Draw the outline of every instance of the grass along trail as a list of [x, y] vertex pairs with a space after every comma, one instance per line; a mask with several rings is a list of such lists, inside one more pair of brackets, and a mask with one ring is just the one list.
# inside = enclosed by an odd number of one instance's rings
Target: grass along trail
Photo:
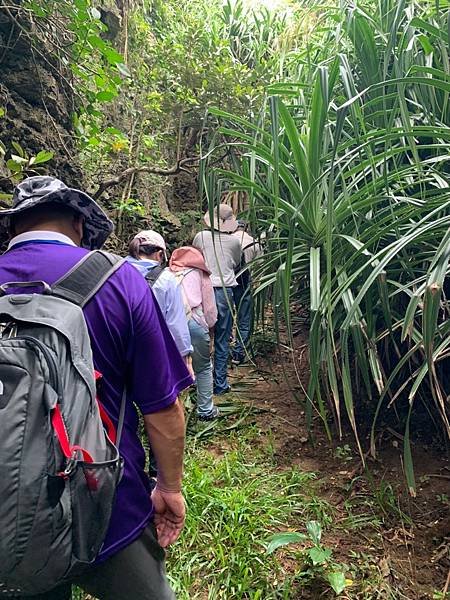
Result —
[[[222, 598], [228, 600], [314, 599], [318, 598], [441, 600], [449, 565], [449, 537], [448, 462], [427, 455], [427, 464], [417, 464], [421, 490], [414, 501], [405, 494], [404, 478], [400, 468], [401, 450], [392, 438], [381, 462], [371, 465], [370, 472], [362, 473], [358, 459], [346, 442], [332, 449], [318, 432], [314, 446], [308, 442], [302, 411], [294, 397], [300, 390], [290, 390], [289, 375], [292, 371], [287, 354], [277, 352], [270, 361], [234, 370], [231, 381], [236, 391], [222, 402], [229, 415], [214, 427], [204, 427], [190, 419], [186, 467], [185, 490], [189, 509], [185, 532], [168, 556], [168, 570], [178, 599], [211, 600]], [[273, 536], [281, 532], [300, 533], [306, 537], [268, 553], [268, 547]], [[430, 477], [431, 471], [443, 477]]]

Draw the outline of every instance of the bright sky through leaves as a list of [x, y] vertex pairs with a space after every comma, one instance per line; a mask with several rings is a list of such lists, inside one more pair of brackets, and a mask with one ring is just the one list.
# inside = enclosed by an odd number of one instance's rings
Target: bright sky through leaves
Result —
[[271, 11], [286, 10], [290, 5], [289, 0], [244, 0], [244, 4], [249, 7], [255, 9], [261, 7], [265, 7]]

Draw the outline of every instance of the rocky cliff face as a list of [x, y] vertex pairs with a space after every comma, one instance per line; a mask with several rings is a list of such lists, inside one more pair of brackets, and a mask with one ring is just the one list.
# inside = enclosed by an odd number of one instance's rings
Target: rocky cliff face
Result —
[[[55, 175], [70, 185], [93, 191], [97, 189], [102, 178], [108, 178], [108, 173], [102, 172], [86, 176], [81, 168], [73, 135], [72, 116], [76, 108], [77, 100], [72, 85], [72, 73], [58, 58], [59, 50], [68, 41], [59, 39], [56, 27], [51, 30], [49, 43], [38, 41], [43, 36], [36, 34], [35, 25], [21, 5], [20, 0], [0, 0], [0, 109], [0, 139], [9, 151], [17, 152], [12, 147], [12, 142], [17, 142], [30, 157], [42, 150], [51, 150], [55, 155], [51, 161], [39, 167], [39, 172]], [[117, 235], [114, 239], [114, 247], [122, 248], [139, 228], [155, 227], [164, 232], [170, 242], [175, 244], [192, 239], [199, 216], [197, 170], [193, 169], [191, 173], [181, 173], [174, 177], [160, 178], [144, 174], [133, 179], [130, 195], [142, 202], [147, 211], [144, 218], [118, 213], [115, 205], [122, 195], [124, 186], [113, 187], [99, 200], [117, 223]], [[101, 9], [102, 20], [109, 28], [104, 35], [119, 51], [123, 51], [122, 35], [123, 13], [119, 2], [107, 1]], [[183, 136], [182, 146], [187, 157], [195, 155], [197, 138], [189, 129]], [[0, 160], [0, 192], [12, 192], [12, 185]], [[109, 114], [110, 121], [126, 132], [130, 125], [121, 118], [120, 105], [116, 105], [116, 114]], [[167, 151], [169, 165], [175, 160], [175, 153], [169, 144]], [[124, 169], [131, 164], [125, 163], [114, 168]]]
[[[37, 43], [33, 37], [33, 25], [27, 20], [26, 15], [20, 8], [8, 8], [0, 2], [0, 106], [5, 112], [0, 121], [0, 139], [10, 149], [12, 141], [17, 141], [30, 156], [36, 154], [41, 150], [52, 150], [56, 157], [44, 167], [47, 171], [63, 179], [69, 184], [80, 186], [82, 182], [81, 171], [77, 165], [76, 154], [72, 137], [72, 115], [74, 108], [74, 98], [70, 82], [70, 73], [58, 62], [53, 58], [50, 49]], [[3, 178], [6, 173], [0, 171], [0, 188], [8, 192], [12, 184]]]

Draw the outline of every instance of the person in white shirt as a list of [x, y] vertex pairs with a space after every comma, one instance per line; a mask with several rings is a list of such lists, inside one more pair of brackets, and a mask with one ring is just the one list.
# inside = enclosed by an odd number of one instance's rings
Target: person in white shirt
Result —
[[204, 216], [204, 221], [208, 228], [198, 233], [195, 237], [192, 245], [202, 252], [207, 266], [211, 273], [211, 279], [214, 291], [218, 314], [214, 332], [214, 392], [217, 396], [231, 391], [227, 378], [227, 366], [230, 349], [230, 340], [233, 322], [233, 288], [237, 286], [236, 276], [235, 272], [241, 261], [241, 245], [238, 239], [231, 234], [238, 228], [237, 221], [230, 206], [223, 203], [213, 209], [212, 216], [208, 211]]

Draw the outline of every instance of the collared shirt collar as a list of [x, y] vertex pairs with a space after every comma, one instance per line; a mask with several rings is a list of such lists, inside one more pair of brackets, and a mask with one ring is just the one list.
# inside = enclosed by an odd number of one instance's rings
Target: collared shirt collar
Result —
[[8, 246], [8, 250], [16, 245], [24, 242], [41, 241], [54, 241], [62, 243], [73, 246], [77, 245], [67, 236], [61, 233], [50, 231], [38, 230], [34, 230], [36, 231], [31, 231], [20, 234], [11, 239]]

